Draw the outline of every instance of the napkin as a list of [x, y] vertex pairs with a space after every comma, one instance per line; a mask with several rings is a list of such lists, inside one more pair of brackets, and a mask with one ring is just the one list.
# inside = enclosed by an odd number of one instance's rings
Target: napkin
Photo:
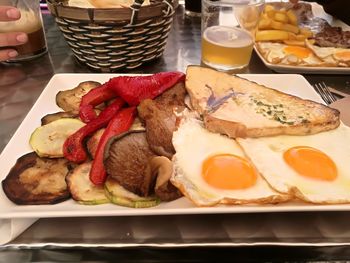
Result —
[[330, 103], [330, 107], [337, 109], [340, 111], [340, 118], [342, 122], [348, 126], [350, 126], [350, 96], [349, 96], [336, 101], [331, 104]]
[[6, 244], [14, 239], [22, 233], [29, 227], [38, 219], [32, 218], [25, 218], [23, 219], [0, 219], [0, 245]]

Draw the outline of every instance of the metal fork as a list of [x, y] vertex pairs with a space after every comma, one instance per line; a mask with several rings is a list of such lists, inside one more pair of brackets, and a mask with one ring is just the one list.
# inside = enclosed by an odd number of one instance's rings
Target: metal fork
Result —
[[322, 82], [314, 84], [314, 87], [315, 89], [321, 97], [327, 104], [331, 104], [331, 103], [336, 101], [337, 99], [337, 97], [333, 94], [331, 92], [328, 87], [324, 82]]

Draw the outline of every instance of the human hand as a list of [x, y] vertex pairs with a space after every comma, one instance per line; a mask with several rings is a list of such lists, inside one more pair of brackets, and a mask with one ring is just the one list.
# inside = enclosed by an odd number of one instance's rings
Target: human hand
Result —
[[[18, 55], [17, 51], [11, 47], [24, 44], [28, 41], [28, 35], [22, 32], [7, 32], [5, 33], [0, 33], [0, 61], [4, 61], [15, 57]], [[21, 15], [18, 9], [14, 7], [8, 6], [0, 6], [0, 21], [11, 21], [18, 20], [21, 16]]]

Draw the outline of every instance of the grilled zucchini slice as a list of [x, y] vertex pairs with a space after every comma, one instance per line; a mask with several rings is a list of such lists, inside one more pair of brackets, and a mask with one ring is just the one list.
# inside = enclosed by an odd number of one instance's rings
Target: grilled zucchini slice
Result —
[[118, 184], [118, 182], [110, 176], [106, 179], [105, 186], [105, 191], [106, 195], [112, 203], [122, 206], [124, 206], [134, 208], [146, 208], [155, 206], [159, 204], [161, 202], [158, 198], [154, 196], [150, 197], [142, 197], [135, 194], [127, 190]]
[[52, 122], [43, 126], [38, 127], [32, 134], [30, 138], [29, 142], [34, 151], [41, 157], [58, 158], [63, 156], [63, 145], [66, 139], [72, 134], [85, 125], [84, 123], [77, 119], [67, 118], [63, 118]]
[[92, 183], [89, 178], [89, 174], [91, 169], [91, 162], [87, 162], [77, 166], [71, 171], [69, 173], [66, 178], [67, 185], [73, 199], [78, 202], [82, 204], [89, 205], [95, 205], [102, 204], [110, 202], [109, 201], [105, 194], [104, 187], [102, 186], [97, 186]]

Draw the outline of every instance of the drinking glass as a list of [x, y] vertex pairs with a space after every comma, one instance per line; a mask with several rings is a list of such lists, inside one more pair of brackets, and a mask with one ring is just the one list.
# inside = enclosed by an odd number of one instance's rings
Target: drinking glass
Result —
[[201, 0], [185, 0], [185, 14], [192, 17], [201, 17]]
[[9, 60], [9, 62], [16, 61], [20, 61], [29, 60], [37, 57], [47, 52], [47, 47], [43, 24], [40, 7], [40, 0], [0, 0], [0, 6], [12, 6], [16, 7], [20, 10], [21, 14], [21, 18], [19, 20], [6, 22], [0, 22], [0, 33], [13, 32], [23, 32], [27, 33], [28, 37], [28, 42], [22, 45], [10, 47], [17, 50], [18, 54], [16, 58]]
[[254, 34], [262, 8], [265, 0], [202, 0], [202, 62], [203, 64], [221, 71], [229, 71], [242, 69], [248, 65], [250, 60], [254, 43]]

